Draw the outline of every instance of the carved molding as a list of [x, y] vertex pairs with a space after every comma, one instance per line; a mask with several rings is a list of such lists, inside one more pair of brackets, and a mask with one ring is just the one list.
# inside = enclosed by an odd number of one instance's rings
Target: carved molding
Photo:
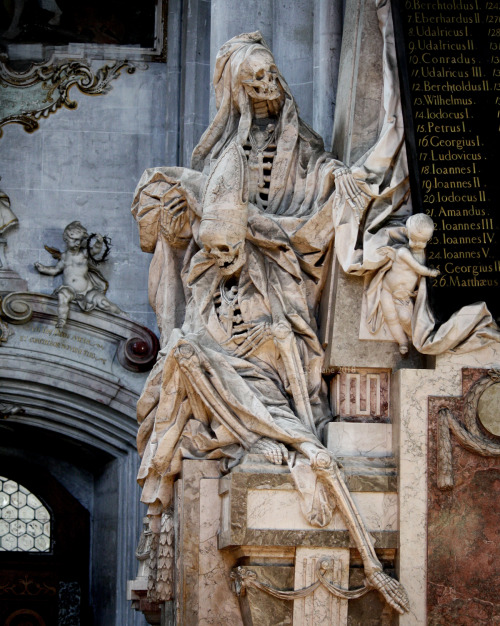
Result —
[[[128, 319], [96, 309], [90, 314], [81, 312], [76, 305], [70, 304], [75, 327], [79, 333], [86, 329], [93, 334], [102, 334], [103, 341], [112, 343], [116, 346], [116, 358], [122, 367], [132, 372], [143, 372], [149, 370], [155, 362], [159, 347], [159, 341], [152, 331]], [[0, 316], [9, 323], [15, 325], [26, 325], [31, 321], [44, 324], [49, 326], [48, 322], [57, 319], [57, 297], [27, 292], [12, 292], [4, 296], [0, 303]], [[70, 331], [64, 332], [54, 328], [54, 332], [58, 333], [47, 337], [46, 341], [60, 341], [70, 354]], [[4, 325], [0, 319], [0, 331]]]
[[150, 370], [154, 364], [159, 348], [159, 341], [155, 334], [143, 326], [141, 336], [137, 336], [122, 342], [119, 344], [117, 356], [120, 363], [123, 367], [131, 371], [140, 372]]
[[4, 296], [1, 301], [1, 308], [0, 315], [10, 323], [13, 324], [24, 324], [30, 321], [33, 314], [33, 310], [28, 301], [22, 298], [22, 292], [13, 292]]
[[[0, 61], [0, 99], [3, 111], [9, 113], [0, 120], [0, 138], [3, 134], [2, 127], [12, 123], [21, 124], [26, 132], [31, 133], [38, 129], [40, 120], [47, 117], [63, 107], [69, 109], [77, 109], [77, 102], [69, 97], [69, 91], [75, 85], [82, 94], [93, 96], [104, 95], [112, 89], [110, 82], [121, 75], [121, 71], [126, 68], [127, 74], [133, 74], [136, 70], [136, 66], [128, 61], [117, 61], [112, 65], [105, 65], [94, 71], [87, 62], [73, 61], [55, 64], [50, 61], [42, 63], [34, 63], [24, 72], [16, 72]], [[18, 89], [29, 90], [24, 98], [19, 95]]]
[[480, 424], [480, 417], [478, 413], [478, 407], [481, 396], [490, 386], [500, 383], [500, 368], [495, 368], [488, 371], [486, 375], [477, 380], [464, 397], [461, 419], [456, 416], [449, 407], [442, 407], [438, 413], [439, 417], [437, 431], [437, 484], [440, 489], [452, 489], [454, 485], [452, 444], [451, 433], [455, 436], [459, 444], [471, 452], [486, 457], [500, 457], [500, 437], [487, 436]]

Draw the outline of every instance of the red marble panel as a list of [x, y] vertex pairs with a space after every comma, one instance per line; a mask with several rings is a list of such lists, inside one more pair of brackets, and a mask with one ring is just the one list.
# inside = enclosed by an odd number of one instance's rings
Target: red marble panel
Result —
[[332, 402], [339, 418], [346, 421], [367, 422], [389, 422], [389, 370], [377, 370], [370, 368], [340, 368], [332, 382]]
[[[454, 481], [453, 489], [445, 491], [439, 489], [436, 482], [437, 464], [436, 458], [437, 443], [436, 434], [439, 409], [446, 406], [451, 409], [456, 417], [461, 417], [463, 398], [429, 397], [428, 497], [428, 599], [428, 626], [483, 626], [500, 625], [500, 459], [480, 456], [463, 449], [452, 434]], [[485, 374], [485, 370], [463, 369], [463, 394], [467, 392], [474, 382]]]

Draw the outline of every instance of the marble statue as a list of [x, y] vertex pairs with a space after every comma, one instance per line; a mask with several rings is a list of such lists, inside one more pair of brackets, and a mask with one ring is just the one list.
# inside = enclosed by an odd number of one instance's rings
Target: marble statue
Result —
[[[217, 57], [214, 79], [217, 113], [193, 152], [192, 169], [173, 167], [147, 169], [137, 187], [132, 210], [139, 226], [142, 250], [155, 253], [150, 267], [149, 296], [158, 319], [162, 348], [138, 404], [138, 447], [142, 460], [138, 477], [153, 533], [158, 536], [172, 502], [174, 481], [184, 459], [220, 459], [223, 471], [228, 471], [248, 452], [262, 453], [271, 464], [287, 463], [301, 498], [303, 514], [312, 526], [325, 527], [338, 507], [363, 560], [368, 585], [378, 590], [397, 612], [409, 610], [407, 596], [400, 583], [385, 574], [334, 457], [321, 442], [323, 426], [331, 419], [322, 373], [323, 350], [317, 335], [316, 313], [334, 240], [336, 254], [343, 267], [353, 271], [363, 266], [364, 249], [373, 249], [376, 267], [382, 264], [375, 248], [389, 241], [388, 231], [379, 227], [373, 247], [366, 226], [369, 215], [390, 215], [391, 192], [385, 195], [382, 210], [377, 210], [377, 193], [386, 173], [356, 166], [352, 171], [324, 150], [322, 139], [300, 119], [294, 98], [259, 32], [240, 35], [223, 45]], [[149, 564], [159, 583], [150, 585], [150, 600], [165, 601], [165, 575], [158, 562]], [[359, 243], [363, 222], [366, 235], [360, 248]]]
[[439, 270], [425, 267], [425, 248], [434, 231], [434, 222], [430, 217], [424, 214], [415, 214], [408, 218], [404, 232], [408, 238], [408, 244], [397, 247], [389, 247], [383, 248], [379, 251], [386, 254], [390, 259], [377, 273], [369, 288], [369, 292], [375, 291], [378, 297], [373, 299], [378, 305], [373, 306], [368, 315], [368, 324], [372, 323], [374, 332], [380, 325], [381, 317], [377, 321], [378, 307], [380, 307], [383, 317], [399, 347], [399, 351], [403, 356], [408, 354], [409, 348], [409, 341], [412, 336], [411, 324], [414, 308], [413, 301], [417, 294], [416, 289], [420, 276], [436, 277], [440, 274]]
[[406, 222], [406, 226], [390, 228], [391, 246], [381, 246], [377, 251], [386, 262], [372, 274], [365, 289], [366, 305], [366, 321], [369, 331], [375, 334], [384, 322], [399, 345], [399, 351], [405, 357], [408, 353], [410, 343], [422, 354], [441, 354], [447, 351], [466, 353], [500, 341], [500, 330], [484, 301], [464, 306], [454, 313], [446, 322], [439, 324], [430, 306], [427, 292], [426, 277], [438, 277], [440, 269], [425, 267], [425, 248], [434, 231], [434, 221], [425, 214], [413, 214]]
[[[37, 262], [33, 265], [40, 273], [54, 276], [63, 273], [63, 283], [53, 292], [58, 298], [58, 318], [56, 328], [63, 328], [68, 318], [70, 303], [74, 301], [79, 305], [82, 310], [88, 312], [96, 308], [119, 315], [123, 314], [120, 308], [110, 301], [105, 295], [108, 288], [108, 283], [95, 265], [105, 260], [108, 248], [104, 237], [99, 234], [90, 237], [86, 229], [77, 221], [73, 221], [64, 229], [63, 239], [66, 244], [66, 250], [62, 253], [58, 250], [46, 246], [47, 251], [58, 261], [55, 266], [47, 266]], [[90, 246], [90, 240], [95, 237], [95, 242]]]

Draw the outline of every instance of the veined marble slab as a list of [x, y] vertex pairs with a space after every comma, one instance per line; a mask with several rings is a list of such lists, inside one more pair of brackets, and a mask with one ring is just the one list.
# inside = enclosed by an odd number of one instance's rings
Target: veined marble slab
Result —
[[[302, 530], [313, 530], [314, 528], [307, 522], [300, 509], [300, 498], [298, 492], [294, 489], [249, 489], [247, 499], [247, 528], [253, 529]], [[358, 492], [351, 495], [369, 531], [393, 531], [398, 529], [397, 502], [397, 494], [380, 492]], [[322, 530], [348, 530], [340, 513], [335, 512], [331, 522]]]
[[337, 456], [358, 456], [381, 457], [390, 456], [393, 454], [392, 447], [392, 424], [381, 423], [330, 422], [327, 426], [327, 448]]

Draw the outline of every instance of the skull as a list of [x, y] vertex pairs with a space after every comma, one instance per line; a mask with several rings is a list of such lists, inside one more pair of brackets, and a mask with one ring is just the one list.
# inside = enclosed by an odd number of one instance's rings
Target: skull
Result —
[[267, 51], [263, 49], [258, 49], [251, 54], [242, 64], [240, 71], [240, 79], [248, 95], [252, 98], [258, 100], [275, 100], [279, 98], [284, 94], [278, 78], [278, 69], [271, 54]]
[[212, 220], [202, 220], [200, 227], [200, 238], [206, 253], [215, 260], [220, 272], [224, 276], [230, 276], [237, 272], [244, 264], [246, 259], [245, 250], [245, 237], [241, 226], [235, 228], [233, 224], [229, 223], [224, 224], [220, 222]]

